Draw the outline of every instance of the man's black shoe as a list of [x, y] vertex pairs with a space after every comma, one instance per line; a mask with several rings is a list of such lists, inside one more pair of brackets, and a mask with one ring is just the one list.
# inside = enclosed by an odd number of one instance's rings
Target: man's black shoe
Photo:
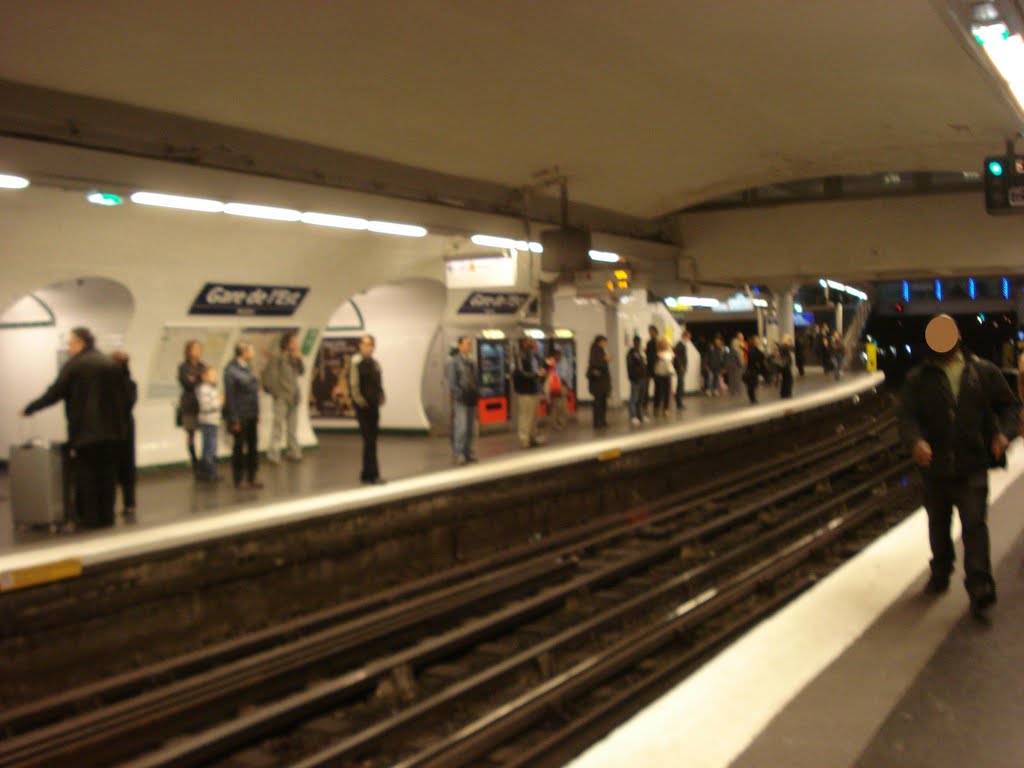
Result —
[[994, 591], [989, 591], [970, 596], [970, 610], [973, 617], [977, 620], [986, 624], [990, 622], [989, 610], [996, 601], [996, 597]]
[[926, 585], [924, 590], [926, 594], [943, 594], [948, 591], [950, 582], [949, 578], [943, 578], [932, 575]]

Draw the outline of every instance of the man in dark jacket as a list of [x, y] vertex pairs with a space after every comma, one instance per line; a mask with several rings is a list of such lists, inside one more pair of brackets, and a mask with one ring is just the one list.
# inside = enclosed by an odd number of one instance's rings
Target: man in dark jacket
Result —
[[124, 394], [122, 418], [125, 424], [124, 437], [118, 441], [116, 449], [117, 481], [122, 493], [123, 515], [125, 522], [132, 523], [136, 521], [136, 488], [137, 474], [135, 449], [136, 443], [133, 409], [137, 401], [138, 393], [137, 384], [132, 377], [129, 364], [129, 357], [123, 350], [112, 353], [111, 358], [119, 367], [121, 374], [121, 384]]
[[650, 382], [654, 382], [655, 368], [658, 357], [657, 342], [659, 334], [656, 326], [650, 325], [648, 329], [649, 333], [649, 338], [646, 344], [645, 351], [645, 356], [647, 367], [647, 384], [644, 391], [644, 406], [646, 410], [650, 402]]
[[235, 357], [225, 368], [224, 377], [225, 400], [223, 410], [228, 428], [233, 435], [232, 469], [235, 488], [242, 487], [244, 477], [251, 488], [258, 489], [264, 486], [256, 478], [258, 459], [259, 381], [251, 367], [251, 361], [254, 355], [253, 345], [240, 341], [236, 346]]
[[675, 396], [675, 402], [678, 410], [684, 410], [683, 398], [685, 393], [685, 377], [688, 365], [688, 346], [690, 339], [690, 335], [689, 331], [685, 331], [680, 339], [673, 348], [674, 356], [673, 363], [677, 380]]
[[86, 328], [78, 327], [71, 330], [68, 346], [71, 358], [61, 369], [56, 380], [41, 397], [26, 406], [23, 412], [26, 417], [63, 399], [67, 422], [68, 442], [72, 460], [72, 471], [75, 494], [75, 522], [83, 527], [92, 528], [113, 525], [116, 490], [116, 447], [127, 435], [125, 392], [119, 367], [112, 359], [96, 350], [94, 335]]
[[751, 404], [757, 404], [757, 391], [760, 378], [767, 375], [767, 369], [766, 358], [762, 348], [760, 339], [756, 334], [749, 337], [748, 355], [746, 368], [743, 377], [747, 390], [748, 397]]
[[359, 341], [359, 353], [352, 360], [349, 372], [349, 383], [363, 443], [362, 468], [360, 478], [363, 484], [385, 484], [380, 475], [377, 453], [377, 441], [379, 432], [380, 408], [385, 404], [381, 367], [373, 357], [375, 342], [373, 336], [365, 335]]
[[589, 389], [594, 400], [593, 419], [593, 428], [598, 429], [603, 429], [607, 427], [607, 400], [611, 393], [611, 378], [609, 364], [609, 356], [606, 350], [607, 337], [603, 335], [597, 335], [591, 346], [587, 374]]
[[517, 432], [521, 447], [527, 448], [543, 445], [544, 439], [538, 434], [538, 410], [542, 394], [545, 374], [545, 366], [538, 352], [538, 343], [534, 338], [526, 337], [522, 341], [513, 377], [513, 387], [517, 397]]
[[447, 378], [452, 399], [453, 417], [453, 460], [459, 465], [478, 460], [473, 446], [477, 419], [477, 409], [479, 398], [479, 380], [476, 363], [473, 354], [473, 340], [468, 336], [464, 335], [459, 337], [456, 351], [448, 365]]
[[908, 375], [901, 401], [901, 433], [922, 473], [932, 555], [928, 592], [946, 592], [955, 557], [950, 531], [953, 505], [957, 507], [961, 519], [964, 549], [965, 583], [974, 616], [986, 621], [988, 608], [996, 602], [996, 590], [991, 570], [989, 536], [987, 523], [988, 469], [1005, 461], [1007, 442], [1018, 434], [1019, 406], [998, 367], [963, 350], [955, 320], [945, 314], [932, 319], [925, 332], [933, 357]]

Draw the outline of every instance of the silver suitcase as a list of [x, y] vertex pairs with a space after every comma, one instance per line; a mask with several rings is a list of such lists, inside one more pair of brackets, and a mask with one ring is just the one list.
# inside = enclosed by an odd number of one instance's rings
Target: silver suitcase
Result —
[[66, 487], [65, 480], [66, 451], [63, 443], [30, 442], [25, 444], [12, 446], [9, 459], [9, 469], [12, 509], [15, 524], [31, 526], [49, 526], [53, 528], [65, 520]]

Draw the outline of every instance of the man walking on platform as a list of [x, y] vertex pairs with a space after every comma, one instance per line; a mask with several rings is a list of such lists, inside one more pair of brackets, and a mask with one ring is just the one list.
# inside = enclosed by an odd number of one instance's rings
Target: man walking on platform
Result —
[[477, 406], [479, 399], [479, 384], [476, 364], [472, 354], [473, 340], [468, 336], [460, 336], [457, 343], [457, 353], [453, 356], [448, 369], [448, 382], [452, 398], [453, 416], [453, 458], [458, 465], [477, 460], [473, 445], [477, 418]]
[[377, 361], [373, 359], [375, 340], [371, 335], [364, 335], [359, 341], [359, 352], [352, 360], [349, 372], [349, 383], [363, 443], [362, 466], [360, 478], [363, 484], [381, 484], [385, 482], [380, 476], [377, 454], [377, 442], [379, 430], [380, 409], [385, 403], [381, 369]]
[[304, 373], [304, 367], [300, 352], [297, 334], [293, 331], [289, 331], [281, 338], [279, 353], [271, 358], [263, 373], [262, 380], [263, 389], [273, 397], [273, 417], [270, 441], [267, 452], [267, 460], [274, 464], [279, 464], [282, 438], [286, 445], [286, 455], [288, 459], [299, 462], [302, 458], [302, 453], [297, 436], [297, 416], [300, 399], [300, 390], [299, 379]]
[[675, 345], [673, 350], [674, 354], [674, 358], [673, 362], [676, 375], [676, 380], [675, 403], [678, 410], [685, 410], [683, 399], [685, 392], [685, 380], [688, 364], [688, 346], [690, 338], [690, 331], [684, 331], [682, 337]]
[[979, 620], [988, 621], [987, 611], [996, 601], [996, 587], [992, 574], [987, 516], [988, 468], [1005, 465], [1005, 452], [1010, 439], [1018, 435], [1020, 407], [999, 369], [964, 350], [955, 321], [946, 314], [932, 318], [926, 329], [926, 340], [933, 356], [908, 375], [901, 402], [900, 422], [901, 434], [922, 474], [932, 556], [927, 592], [938, 593], [946, 592], [956, 557], [950, 531], [953, 506], [957, 507], [961, 522], [964, 551], [965, 584], [970, 600], [971, 613]]

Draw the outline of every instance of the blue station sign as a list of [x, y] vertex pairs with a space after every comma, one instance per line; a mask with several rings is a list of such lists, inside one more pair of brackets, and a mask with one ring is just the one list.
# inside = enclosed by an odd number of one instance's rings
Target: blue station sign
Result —
[[290, 316], [296, 311], [310, 288], [305, 287], [245, 285], [218, 283], [207, 283], [203, 287], [189, 309], [189, 315], [253, 315]]

